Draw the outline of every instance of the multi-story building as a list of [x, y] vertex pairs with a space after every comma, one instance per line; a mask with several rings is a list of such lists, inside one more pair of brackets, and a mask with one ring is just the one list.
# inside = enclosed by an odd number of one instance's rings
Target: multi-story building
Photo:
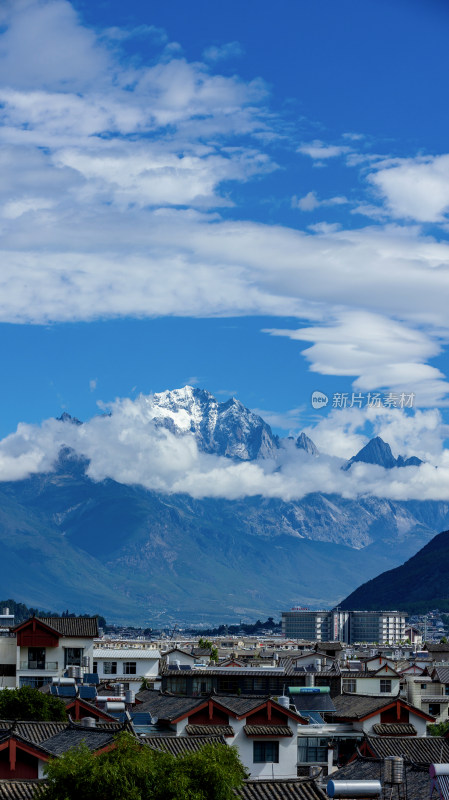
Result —
[[343, 611], [336, 609], [329, 611], [312, 611], [305, 609], [294, 609], [282, 613], [282, 631], [284, 636], [289, 638], [306, 639], [318, 641], [341, 641], [349, 644], [358, 643], [395, 643], [405, 639], [405, 616], [402, 612], [394, 611]]
[[33, 617], [8, 630], [0, 639], [0, 668], [3, 686], [21, 686], [28, 685], [36, 688], [51, 682], [53, 678], [60, 677], [69, 666], [83, 667], [88, 671], [92, 671], [92, 658], [94, 637], [98, 637], [98, 617], [57, 617], [43, 618]]

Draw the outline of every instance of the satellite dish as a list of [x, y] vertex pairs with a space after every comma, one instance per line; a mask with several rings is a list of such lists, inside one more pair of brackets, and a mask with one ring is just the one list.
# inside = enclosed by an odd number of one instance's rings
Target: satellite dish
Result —
[[156, 725], [158, 721], [158, 717], [156, 716], [154, 717], [150, 717], [151, 726], [152, 725]]

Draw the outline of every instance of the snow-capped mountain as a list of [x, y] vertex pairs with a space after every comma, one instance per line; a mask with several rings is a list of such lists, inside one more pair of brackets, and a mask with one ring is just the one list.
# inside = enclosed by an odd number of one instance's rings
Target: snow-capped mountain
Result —
[[318, 449], [312, 440], [303, 432], [301, 432], [296, 441], [296, 447], [305, 451], [310, 455], [315, 456], [319, 455]]
[[[0, 485], [0, 544], [2, 551], [4, 593], [30, 604], [59, 610], [61, 603], [83, 611], [104, 613], [106, 618], [134, 622], [185, 620], [219, 621], [274, 614], [297, 603], [320, 606], [333, 605], [360, 583], [410, 557], [438, 531], [449, 528], [449, 503], [432, 501], [397, 501], [365, 496], [350, 499], [321, 491], [311, 492], [301, 499], [289, 501], [257, 495], [233, 499], [210, 497], [196, 499], [187, 493], [166, 493], [112, 479], [94, 480], [89, 477], [89, 459], [64, 446], [51, 471]], [[189, 386], [139, 398], [133, 401], [132, 412], [139, 416], [144, 437], [146, 425], [167, 428], [177, 436], [194, 436], [201, 451], [244, 462], [265, 459], [275, 458], [276, 473], [297, 448], [305, 452], [297, 455], [319, 468], [321, 458], [312, 440], [303, 433], [290, 441], [276, 437], [264, 420], [233, 398], [220, 404], [209, 392]], [[390, 446], [377, 436], [348, 463], [359, 461], [388, 468], [419, 463], [419, 458], [394, 458]], [[63, 413], [59, 422], [71, 442], [80, 422]]]
[[165, 427], [176, 434], [194, 433], [199, 448], [202, 452], [243, 460], [251, 460], [273, 457], [279, 447], [279, 438], [273, 434], [270, 427], [263, 419], [246, 408], [241, 402], [234, 398], [221, 403], [208, 391], [187, 385], [180, 389], [157, 393], [144, 399], [146, 414], [156, 425]]

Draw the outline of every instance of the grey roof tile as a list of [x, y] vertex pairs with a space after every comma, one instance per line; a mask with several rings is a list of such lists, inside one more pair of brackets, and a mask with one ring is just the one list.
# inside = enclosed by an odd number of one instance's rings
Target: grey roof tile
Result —
[[140, 741], [151, 747], [153, 750], [157, 750], [169, 753], [174, 756], [183, 755], [189, 752], [196, 752], [202, 749], [206, 745], [227, 745], [223, 736], [181, 736], [175, 737], [171, 736], [148, 736], [146, 737], [140, 737]]
[[319, 788], [314, 780], [310, 778], [297, 778], [293, 779], [266, 779], [248, 780], [239, 788], [235, 790], [235, 794], [243, 800], [327, 800], [327, 795]]
[[0, 779], [0, 800], [31, 800], [42, 796], [47, 786], [47, 782], [39, 779], [16, 779], [12, 780], [6, 779]]

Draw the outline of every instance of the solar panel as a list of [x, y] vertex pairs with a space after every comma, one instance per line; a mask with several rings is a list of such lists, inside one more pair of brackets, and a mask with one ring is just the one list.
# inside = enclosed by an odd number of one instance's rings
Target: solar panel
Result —
[[56, 685], [52, 685], [51, 684], [50, 689], [51, 694], [57, 696], [58, 694], [58, 688]]
[[85, 673], [84, 676], [84, 684], [91, 684], [98, 685], [100, 681], [99, 680], [99, 675], [96, 673]]
[[182, 670], [187, 671], [185, 670], [190, 670], [192, 669], [191, 665], [181, 665], [180, 668]]
[[86, 686], [84, 685], [79, 687], [79, 697], [83, 699], [90, 700], [95, 699], [97, 695], [97, 691], [95, 686]]
[[174, 665], [170, 664], [169, 666], [169, 670], [179, 670], [179, 666], [178, 665]]
[[76, 697], [77, 693], [76, 688], [74, 685], [68, 686], [70, 685], [64, 686], [64, 685], [58, 687], [58, 696], [61, 697], [65, 697], [69, 698], [72, 697]]
[[134, 725], [151, 725], [151, 714], [147, 712], [136, 712], [138, 713], [131, 714], [131, 718]]

